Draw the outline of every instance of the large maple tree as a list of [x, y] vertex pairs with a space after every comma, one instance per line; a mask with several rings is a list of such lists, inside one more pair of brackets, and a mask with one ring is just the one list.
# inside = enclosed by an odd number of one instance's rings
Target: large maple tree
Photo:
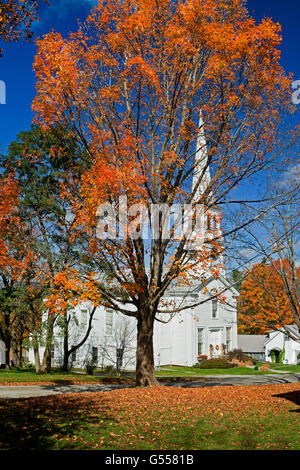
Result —
[[[127, 196], [128, 206], [142, 202], [147, 210], [154, 204], [201, 203], [207, 212], [230, 203], [230, 194], [238, 185], [274, 162], [274, 150], [278, 143], [279, 123], [289, 101], [290, 80], [279, 65], [280, 26], [267, 18], [257, 25], [240, 0], [192, 0], [188, 1], [160, 0], [107, 0], [99, 3], [79, 30], [65, 39], [59, 33], [51, 32], [38, 41], [38, 50], [34, 65], [37, 81], [37, 93], [32, 106], [43, 129], [59, 124], [71, 134], [90, 156], [92, 166], [82, 177], [80, 195], [64, 193], [71, 198], [79, 229], [88, 234], [94, 259], [108, 267], [109, 276], [97, 286], [103, 304], [137, 320], [137, 385], [155, 384], [153, 349], [153, 328], [155, 320], [163, 321], [168, 315], [192, 307], [166, 304], [167, 293], [173, 280], [188, 285], [194, 277], [204, 285], [211, 276], [219, 277], [219, 268], [211, 262], [211, 247], [218, 254], [222, 249], [216, 232], [195, 251], [187, 250], [185, 237], [179, 240], [172, 236], [164, 238], [163, 218], [159, 218], [159, 236], [145, 240], [131, 232], [118, 239], [100, 239], [97, 235], [97, 212], [99, 205], [108, 201], [118, 210], [119, 196]], [[94, 290], [97, 279], [96, 273], [91, 281]], [[191, 176], [197, 174], [191, 191]], [[194, 307], [204, 301], [195, 299]], [[212, 175], [211, 179], [207, 178], [208, 167]], [[72, 277], [66, 273], [66, 279], [71, 282]]]

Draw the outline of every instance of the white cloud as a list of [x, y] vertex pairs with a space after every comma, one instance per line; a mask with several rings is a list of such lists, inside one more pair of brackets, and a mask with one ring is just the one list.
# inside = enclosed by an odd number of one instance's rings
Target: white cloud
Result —
[[280, 185], [285, 188], [285, 187], [289, 187], [296, 184], [299, 185], [300, 181], [300, 164], [296, 163], [295, 165], [290, 166], [290, 167], [287, 171], [283, 173], [282, 178], [280, 182]]

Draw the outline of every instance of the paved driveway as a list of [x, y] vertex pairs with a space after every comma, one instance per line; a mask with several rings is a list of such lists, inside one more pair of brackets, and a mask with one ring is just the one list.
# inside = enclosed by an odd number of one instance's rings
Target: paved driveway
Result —
[[206, 380], [203, 382], [197, 382], [171, 383], [167, 383], [164, 385], [177, 387], [178, 386], [186, 388], [204, 387], [219, 386], [231, 386], [233, 385], [242, 386], [261, 385], [276, 384], [295, 383], [300, 382], [300, 374], [295, 374], [281, 375], [277, 374], [275, 375], [237, 375], [235, 376], [231, 375], [209, 376], [205, 376]]
[[23, 386], [0, 386], [0, 398], [24, 398], [45, 396], [61, 394], [72, 393], [79, 393], [94, 392], [109, 391], [118, 389], [123, 388], [132, 387], [135, 385], [121, 384], [123, 385], [114, 384], [110, 385], [92, 384], [87, 384], [83, 385], [45, 385]]
[[[275, 375], [260, 375], [246, 376], [242, 375], [238, 376], [223, 375], [217, 376], [202, 376], [200, 381], [182, 382], [167, 382], [160, 384], [165, 386], [189, 388], [201, 387], [224, 386], [232, 386], [230, 385], [241, 386], [275, 384], [295, 383], [300, 382], [300, 374], [289, 374], [281, 375], [277, 374]], [[117, 389], [134, 387], [134, 385], [128, 384], [117, 385], [117, 384], [108, 385], [94, 384], [87, 384], [85, 385], [65, 385], [61, 386], [53, 385], [21, 386], [0, 386], [0, 398], [5, 399], [27, 398], [69, 393], [76, 393], [95, 392], [117, 390]]]

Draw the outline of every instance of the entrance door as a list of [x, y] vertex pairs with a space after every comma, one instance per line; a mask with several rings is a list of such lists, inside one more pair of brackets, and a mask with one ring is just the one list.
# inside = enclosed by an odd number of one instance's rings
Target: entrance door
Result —
[[208, 339], [209, 348], [211, 347], [210, 345], [214, 346], [213, 347], [213, 356], [216, 357], [220, 356], [221, 352], [222, 334], [222, 330], [220, 329], [211, 329], [213, 330], [209, 330], [209, 341]]

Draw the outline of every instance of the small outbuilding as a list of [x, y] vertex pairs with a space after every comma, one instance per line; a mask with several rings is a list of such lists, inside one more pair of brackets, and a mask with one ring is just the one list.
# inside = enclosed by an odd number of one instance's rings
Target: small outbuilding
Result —
[[292, 335], [298, 340], [294, 340], [283, 330], [273, 330], [268, 333], [265, 345], [266, 361], [270, 362], [294, 364], [295, 365], [300, 363], [300, 336], [299, 331], [296, 325], [290, 325], [285, 328], [292, 333]]
[[265, 342], [267, 338], [267, 335], [238, 335], [238, 348], [243, 350], [242, 351], [246, 354], [252, 357], [257, 360], [261, 361], [265, 361]]

